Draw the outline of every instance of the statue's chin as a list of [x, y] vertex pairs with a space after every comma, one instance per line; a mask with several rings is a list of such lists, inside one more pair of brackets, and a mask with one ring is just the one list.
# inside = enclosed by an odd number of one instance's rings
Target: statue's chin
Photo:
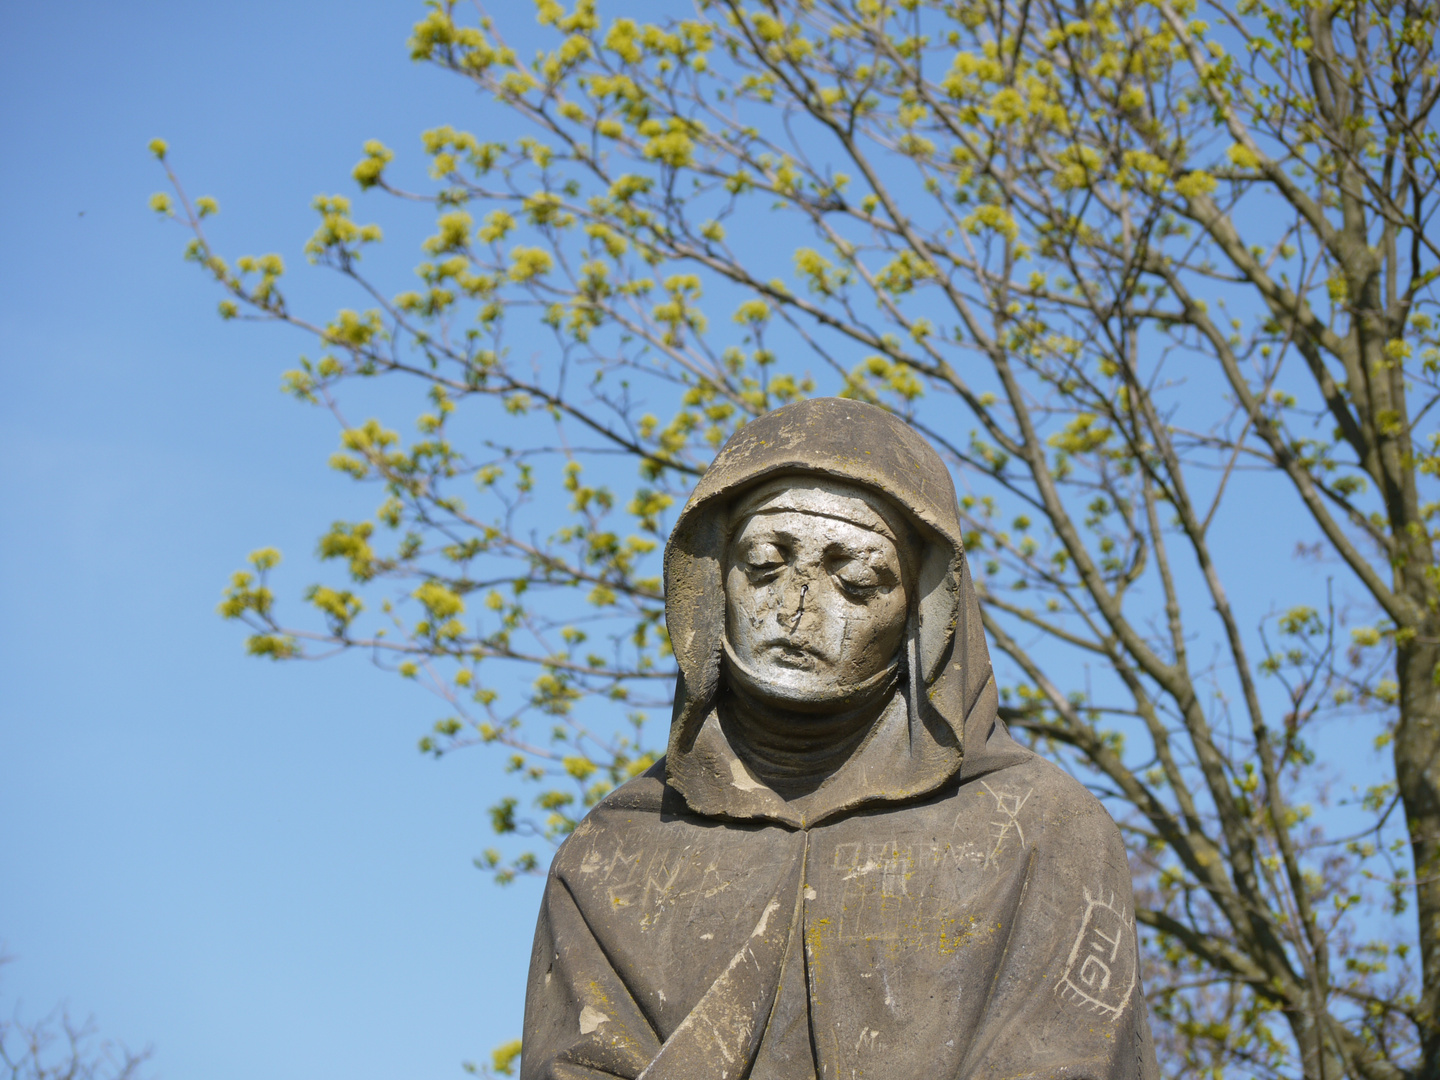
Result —
[[880, 693], [892, 689], [899, 664], [898, 655], [890, 664], [861, 681], [841, 680], [824, 670], [806, 670], [771, 662], [747, 663], [736, 654], [727, 637], [724, 644], [728, 680], [746, 695], [770, 706], [800, 712], [827, 713], [851, 710], [866, 703]]

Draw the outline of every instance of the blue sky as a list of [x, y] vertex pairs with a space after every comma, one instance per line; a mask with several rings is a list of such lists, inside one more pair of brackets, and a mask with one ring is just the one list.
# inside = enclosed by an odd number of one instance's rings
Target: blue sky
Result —
[[249, 549], [272, 542], [302, 560], [329, 518], [371, 502], [323, 468], [335, 429], [277, 392], [299, 342], [278, 332], [223, 326], [214, 314], [215, 295], [180, 257], [183, 233], [156, 221], [145, 200], [164, 180], [144, 145], [164, 135], [193, 190], [220, 197], [222, 240], [283, 252], [292, 266], [313, 223], [307, 201], [321, 190], [352, 190], [348, 171], [369, 136], [409, 148], [464, 95], [435, 93], [441, 76], [409, 63], [404, 42], [420, 4], [261, 1], [244, 5], [144, 2], [0, 8], [0, 126], [8, 151], [0, 182], [5, 264], [0, 275], [0, 679], [0, 940], [16, 961], [0, 971], [0, 1004], [34, 1017], [64, 999], [113, 1038], [157, 1048], [152, 1071], [167, 1078], [449, 1077], [518, 1032], [537, 883], [499, 890], [469, 862], [489, 841], [486, 816], [499, 773], [481, 754], [434, 762], [413, 749], [434, 710], [425, 696], [358, 662], [279, 667], [245, 658], [239, 631], [213, 614], [224, 581]]
[[[305, 555], [331, 518], [369, 513], [375, 498], [323, 468], [336, 442], [333, 424], [281, 398], [278, 380], [303, 344], [279, 330], [221, 325], [214, 290], [179, 258], [185, 236], [145, 208], [164, 179], [144, 145], [163, 136], [192, 195], [214, 193], [223, 209], [212, 233], [224, 253], [278, 251], [298, 270], [316, 192], [354, 192], [347, 175], [365, 139], [379, 137], [415, 166], [418, 131], [448, 122], [494, 137], [502, 120], [451, 79], [408, 62], [404, 43], [419, 2], [83, 3], [63, 9], [13, 4], [0, 8], [0, 127], [7, 153], [0, 188], [0, 602], [0, 941], [16, 961], [0, 971], [0, 1008], [21, 997], [31, 1017], [65, 999], [110, 1037], [157, 1048], [153, 1072], [170, 1080], [460, 1077], [459, 1064], [518, 1034], [538, 886], [530, 880], [501, 891], [469, 863], [491, 840], [485, 811], [505, 785], [497, 760], [477, 752], [433, 762], [414, 750], [437, 707], [420, 692], [351, 658], [318, 665], [271, 665], [246, 658], [240, 632], [213, 614], [225, 579], [250, 549], [274, 543], [288, 554], [276, 590], [293, 595], [311, 574]], [[1318, 598], [1313, 566], [1247, 557], [1255, 547], [1283, 554], [1311, 527], [1250, 495], [1224, 527], [1230, 587], [1250, 626], [1269, 608]], [[297, 307], [325, 310], [344, 298], [322, 275], [292, 274]], [[359, 203], [358, 218], [404, 223], [404, 210]], [[528, 0], [506, 0], [517, 25], [531, 25]], [[388, 257], [408, 267], [416, 248], [406, 239]]]

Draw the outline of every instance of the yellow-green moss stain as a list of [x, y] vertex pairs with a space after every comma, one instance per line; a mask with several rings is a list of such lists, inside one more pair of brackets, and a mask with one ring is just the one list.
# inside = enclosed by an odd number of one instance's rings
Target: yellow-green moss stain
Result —
[[978, 925], [979, 920], [975, 915], [948, 917], [941, 919], [938, 935], [938, 950], [941, 955], [952, 955], [972, 942], [982, 930]]
[[814, 996], [826, 955], [825, 946], [825, 935], [832, 922], [828, 917], [806, 922], [804, 936], [807, 965], [809, 973], [809, 989], [812, 999], [812, 1006], [815, 1000]]
[[592, 979], [588, 985], [588, 988], [592, 999], [586, 1004], [596, 1004], [608, 1006], [611, 1004], [609, 997], [599, 983]]

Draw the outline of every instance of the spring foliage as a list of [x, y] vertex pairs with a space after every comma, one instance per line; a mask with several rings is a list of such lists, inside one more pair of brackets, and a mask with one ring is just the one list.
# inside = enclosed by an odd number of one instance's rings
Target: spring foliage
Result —
[[[474, 131], [501, 116], [522, 135], [502, 142], [446, 126], [421, 136], [430, 179], [407, 188], [391, 175], [409, 159], [372, 140], [352, 172], [370, 214], [383, 193], [434, 206], [415, 282], [367, 278], [361, 259], [383, 236], [345, 195], [320, 196], [306, 258], [353, 281], [357, 307], [310, 319], [288, 307], [279, 255], [223, 260], [206, 234], [215, 201], [160, 193], [151, 205], [190, 229], [188, 255], [218, 283], [223, 318], [285, 321], [311, 337], [312, 351], [283, 380], [289, 394], [335, 415], [341, 435], [331, 466], [378, 492], [373, 519], [334, 522], [317, 546], [337, 574], [303, 593], [312, 615], [283, 615], [269, 583], [280, 555], [262, 550], [232, 579], [220, 611], [250, 626], [249, 651], [275, 660], [360, 649], [446, 703], [420, 748], [435, 754], [478, 743], [506, 756], [516, 781], [490, 812], [498, 844], [477, 861], [503, 879], [538, 870], [588, 806], [654, 760], [672, 680], [657, 555], [672, 511], [725, 438], [750, 418], [809, 393], [843, 393], [900, 411], [953, 463], [970, 532], [966, 539], [1013, 728], [1093, 784], [1130, 839], [1153, 1018], [1167, 1076], [1440, 1076], [1440, 778], [1427, 766], [1440, 751], [1440, 569], [1436, 557], [1436, 255], [1436, 7], [1382, 0], [751, 0], [704, 0], [653, 23], [599, 0], [537, 0], [538, 30], [511, 9], [495, 19], [435, 0], [412, 29], [409, 54], [484, 92]], [[408, 431], [345, 415], [341, 393], [359, 379], [424, 390], [424, 409]], [[1357, 730], [1381, 752], [1374, 765], [1335, 756]], [[1296, 545], [1324, 571], [1292, 586]]]

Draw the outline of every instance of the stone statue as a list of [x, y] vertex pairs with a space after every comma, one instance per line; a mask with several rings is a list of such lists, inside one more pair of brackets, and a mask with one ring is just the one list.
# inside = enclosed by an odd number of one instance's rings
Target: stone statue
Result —
[[953, 484], [941, 459], [912, 429], [882, 409], [850, 400], [815, 399], [783, 407], [738, 431], [697, 485], [666, 546], [667, 624], [680, 671], [667, 756], [602, 801], [559, 849], [548, 879], [531, 959], [523, 1033], [522, 1080], [620, 1077], [650, 1080], [915, 1080], [1005, 1077], [1121, 1079], [1158, 1076], [1139, 980], [1130, 872], [1118, 830], [1099, 803], [1069, 776], [1013, 741], [997, 715], [998, 698], [963, 545]]

